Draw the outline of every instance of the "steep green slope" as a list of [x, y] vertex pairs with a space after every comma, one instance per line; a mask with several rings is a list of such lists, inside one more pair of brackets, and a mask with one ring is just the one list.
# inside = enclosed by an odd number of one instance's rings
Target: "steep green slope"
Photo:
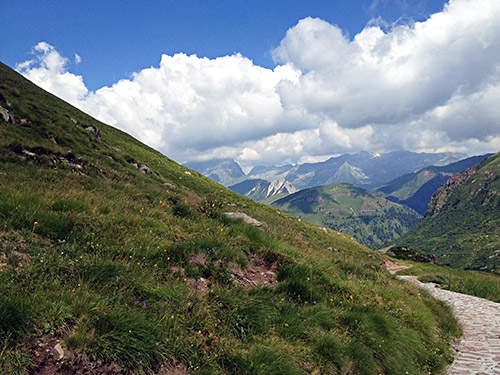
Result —
[[371, 247], [378, 247], [397, 238], [418, 222], [421, 216], [410, 208], [391, 202], [372, 192], [360, 188], [351, 184], [333, 184], [303, 190], [276, 201], [271, 205], [288, 213], [313, 223], [351, 235], [359, 242]]
[[500, 218], [500, 154], [495, 154], [476, 165], [450, 178], [432, 197], [425, 217], [418, 225], [396, 242], [401, 245], [408, 245], [429, 253], [434, 253], [440, 262], [454, 267], [481, 270], [500, 273], [500, 240], [499, 236]]
[[[320, 228], [242, 197], [172, 161], [124, 133], [95, 120], [35, 86], [0, 63], [0, 318], [0, 374], [88, 373], [99, 374], [309, 374], [313, 373], [416, 374], [439, 372], [450, 358], [449, 338], [459, 332], [449, 308], [403, 282], [397, 281], [380, 266], [383, 257], [359, 245], [348, 236]], [[224, 212], [242, 212], [262, 222], [260, 228], [229, 217]]]
[[373, 190], [387, 199], [407, 206], [413, 209], [422, 215], [424, 215], [430, 200], [435, 191], [452, 176], [482, 161], [490, 155], [475, 156], [444, 166], [433, 166], [422, 169], [417, 172], [404, 175], [396, 179]]

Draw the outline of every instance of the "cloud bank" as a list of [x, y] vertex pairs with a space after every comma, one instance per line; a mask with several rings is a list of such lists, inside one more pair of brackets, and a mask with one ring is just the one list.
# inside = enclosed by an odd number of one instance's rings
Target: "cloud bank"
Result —
[[[280, 44], [271, 52], [277, 65], [273, 70], [255, 65], [250, 59], [239, 54], [211, 59], [179, 54], [162, 56], [159, 65], [135, 73], [129, 78], [93, 92], [87, 91], [82, 78], [67, 71], [67, 60], [45, 41], [34, 47], [35, 58], [17, 65], [16, 69], [35, 83], [75, 105], [102, 121], [118, 127], [180, 162], [215, 157], [231, 157], [246, 165], [309, 161], [340, 153], [364, 150], [379, 152], [401, 149], [416, 151], [460, 151], [475, 154], [500, 150], [500, 4], [497, 0], [450, 0], [441, 12], [432, 15], [426, 21], [394, 26], [388, 29], [372, 22], [351, 39], [347, 39], [341, 29], [318, 18], [305, 18], [289, 29]], [[75, 54], [77, 64], [82, 59]]]

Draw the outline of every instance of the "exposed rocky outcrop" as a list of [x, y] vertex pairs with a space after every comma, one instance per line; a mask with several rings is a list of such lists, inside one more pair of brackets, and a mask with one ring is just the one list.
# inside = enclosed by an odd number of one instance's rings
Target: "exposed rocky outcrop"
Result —
[[96, 138], [100, 140], [102, 139], [102, 135], [99, 129], [94, 126], [88, 125], [83, 125], [83, 128], [87, 131], [88, 131], [93, 134]]
[[251, 217], [246, 214], [239, 212], [226, 212], [225, 215], [231, 218], [236, 219], [241, 219], [247, 224], [258, 227], [262, 226], [261, 222]]
[[9, 111], [1, 106], [0, 107], [0, 115], [3, 119], [5, 121], [9, 123], [15, 123], [15, 120], [13, 116], [9, 112]]
[[153, 172], [151, 168], [145, 164], [143, 164], [131, 159], [132, 160], [128, 160], [128, 163], [134, 166], [142, 172], [146, 174], [153, 174]]
[[469, 181], [470, 177], [476, 173], [476, 167], [474, 166], [469, 168], [464, 171], [453, 176], [444, 184], [436, 191], [432, 197], [427, 210], [426, 215], [427, 216], [436, 214], [443, 210], [443, 208], [448, 199], [451, 192]]

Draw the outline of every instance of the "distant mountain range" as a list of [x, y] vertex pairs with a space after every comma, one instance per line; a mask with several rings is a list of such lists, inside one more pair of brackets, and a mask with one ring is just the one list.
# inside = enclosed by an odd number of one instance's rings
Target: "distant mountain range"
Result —
[[330, 228], [353, 236], [358, 242], [372, 248], [377, 248], [396, 239], [413, 226], [421, 219], [421, 215], [407, 207], [390, 201], [372, 192], [348, 183], [326, 185], [305, 189], [275, 201], [271, 205], [283, 211], [321, 226]]
[[500, 273], [500, 152], [452, 177], [434, 193], [428, 207], [424, 219], [396, 242], [399, 245], [411, 246], [422, 251], [435, 254], [440, 262], [444, 264], [467, 269], [476, 269]]
[[493, 154], [487, 155], [475, 156], [444, 166], [433, 166], [424, 168], [414, 173], [406, 174], [396, 179], [373, 190], [386, 198], [394, 202], [403, 204], [413, 209], [424, 216], [431, 198], [435, 191], [451, 177], [455, 174], [460, 172], [480, 162]]
[[303, 189], [311, 187], [335, 183], [352, 183], [362, 188], [369, 189], [385, 184], [407, 173], [414, 173], [426, 167], [433, 166], [443, 166], [464, 159], [467, 155], [460, 153], [417, 153], [406, 151], [398, 151], [385, 154], [376, 154], [365, 152], [361, 152], [354, 154], [347, 154], [331, 158], [324, 162], [277, 166], [256, 166], [246, 175], [235, 161], [231, 159], [218, 159], [202, 162], [195, 162], [185, 163], [187, 167], [195, 170], [217, 182], [229, 187], [240, 183], [246, 180], [264, 180], [270, 182], [277, 180], [284, 180], [289, 182], [298, 189]]
[[[313, 163], [294, 166], [269, 167], [257, 166], [245, 175], [237, 163], [230, 159], [213, 160], [208, 162], [187, 164], [192, 168], [219, 182], [224, 183], [232, 190], [251, 199], [265, 203], [308, 221], [351, 235], [367, 247], [377, 248], [396, 240], [421, 220], [435, 191], [454, 175], [482, 161], [490, 155], [474, 156], [440, 166], [440, 164], [465, 156], [461, 154], [448, 153], [438, 154], [419, 154], [405, 151], [381, 155], [364, 152], [332, 158], [322, 163]], [[358, 186], [370, 187], [374, 183], [395, 175], [396, 178], [377, 187], [370, 192]], [[308, 188], [308, 184], [322, 181], [344, 181], [340, 184], [325, 184]], [[416, 168], [416, 171], [400, 175], [396, 174]], [[417, 168], [428, 163], [434, 163], [439, 165], [428, 166]], [[414, 247], [418, 248], [418, 244], [410, 243]], [[228, 183], [237, 181], [232, 186]]]
[[365, 152], [361, 152], [354, 154], [347, 154], [329, 159], [323, 162], [302, 164], [293, 166], [289, 165], [277, 167], [266, 167], [258, 166], [253, 168], [248, 174], [249, 178], [271, 181], [278, 179], [284, 179], [290, 182], [299, 189], [335, 183], [352, 183], [367, 190], [387, 183], [407, 173], [412, 173], [429, 166], [441, 166], [464, 159], [467, 155], [460, 153], [417, 153], [406, 151], [398, 151], [385, 154], [376, 154]]

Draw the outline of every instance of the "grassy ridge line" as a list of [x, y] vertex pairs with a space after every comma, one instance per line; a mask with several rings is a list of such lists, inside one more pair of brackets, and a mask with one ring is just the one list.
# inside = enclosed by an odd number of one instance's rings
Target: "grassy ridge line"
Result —
[[[438, 373], [451, 358], [448, 341], [459, 332], [448, 308], [414, 288], [393, 279], [380, 265], [382, 258], [344, 235], [317, 227], [240, 196], [179, 165], [124, 133], [93, 119], [33, 85], [0, 64], [0, 105], [20, 121], [13, 124], [0, 120], [0, 215], [2, 258], [0, 282], [0, 373], [22, 374], [41, 369], [31, 348], [56, 337], [71, 356], [57, 365], [73, 368], [88, 358], [117, 366], [129, 373], [156, 373], [163, 364], [180, 363], [193, 374], [289, 374], [338, 372], [365, 374]], [[277, 265], [276, 286], [245, 287], [231, 277], [232, 267], [248, 269], [257, 258]], [[225, 211], [242, 211], [264, 223], [264, 231], [225, 217]], [[83, 127], [91, 125], [102, 131], [101, 141]], [[142, 173], [133, 163], [147, 165], [153, 173]], [[204, 255], [205, 263], [194, 263], [191, 256]], [[209, 283], [209, 288], [201, 292], [202, 278]]]

